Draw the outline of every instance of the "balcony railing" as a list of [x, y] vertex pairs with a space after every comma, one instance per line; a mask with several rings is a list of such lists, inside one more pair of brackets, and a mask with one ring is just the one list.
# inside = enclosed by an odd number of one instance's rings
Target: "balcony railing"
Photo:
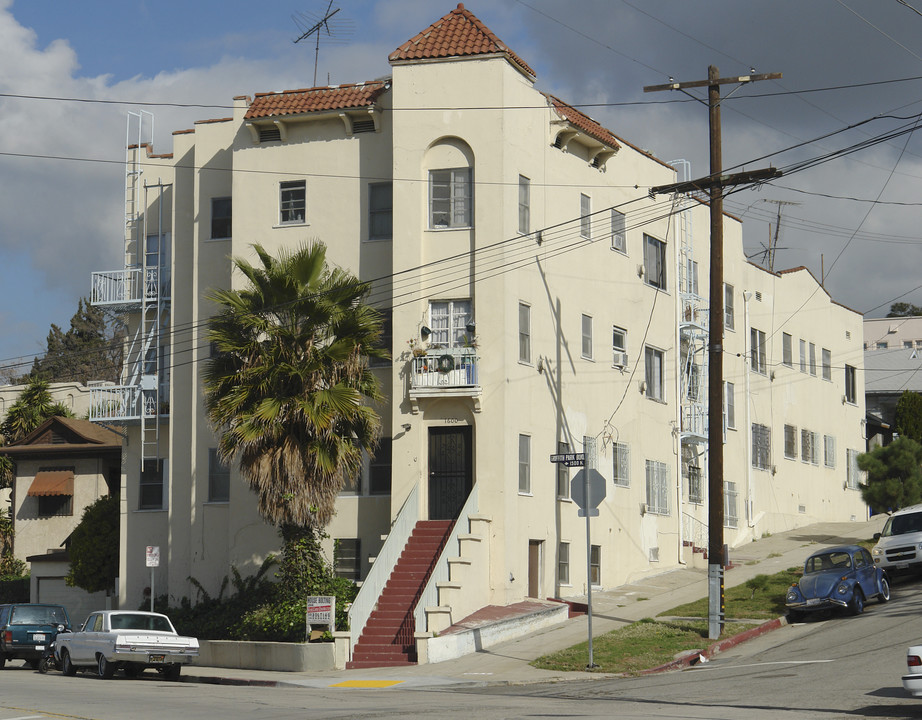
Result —
[[155, 390], [144, 389], [139, 386], [113, 386], [91, 389], [89, 419], [93, 421], [111, 422], [122, 421], [140, 420], [143, 412], [145, 418], [157, 417], [158, 412], [165, 415], [168, 410], [161, 402], [161, 408], [157, 408], [157, 394]]
[[129, 268], [120, 270], [96, 272], [92, 273], [92, 286], [91, 305], [122, 305], [134, 303], [139, 303], [144, 299], [152, 302], [158, 298], [158, 268], [150, 268], [146, 270], [140, 268]]
[[411, 389], [416, 390], [461, 388], [478, 386], [478, 359], [475, 348], [461, 347], [440, 349], [429, 348], [425, 354], [412, 357], [411, 364]]

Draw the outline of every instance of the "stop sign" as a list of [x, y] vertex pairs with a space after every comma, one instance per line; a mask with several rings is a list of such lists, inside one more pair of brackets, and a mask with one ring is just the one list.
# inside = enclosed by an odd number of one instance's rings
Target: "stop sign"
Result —
[[[578, 471], [571, 480], [570, 491], [571, 498], [581, 510], [585, 510], [597, 508], [606, 496], [606, 480], [595, 468], [585, 468]], [[586, 474], [588, 474], [588, 498], [586, 490]]]

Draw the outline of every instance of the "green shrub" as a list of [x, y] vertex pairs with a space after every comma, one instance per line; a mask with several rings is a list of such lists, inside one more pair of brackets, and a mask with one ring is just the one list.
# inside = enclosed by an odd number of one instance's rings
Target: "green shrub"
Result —
[[30, 602], [30, 576], [13, 576], [5, 575], [0, 577], [0, 603], [26, 602]]

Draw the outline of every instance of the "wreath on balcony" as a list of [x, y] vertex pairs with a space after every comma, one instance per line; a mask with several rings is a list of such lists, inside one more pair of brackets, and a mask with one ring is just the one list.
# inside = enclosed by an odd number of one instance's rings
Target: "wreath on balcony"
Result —
[[455, 366], [454, 356], [445, 353], [438, 358], [437, 369], [439, 373], [446, 374], [454, 370]]

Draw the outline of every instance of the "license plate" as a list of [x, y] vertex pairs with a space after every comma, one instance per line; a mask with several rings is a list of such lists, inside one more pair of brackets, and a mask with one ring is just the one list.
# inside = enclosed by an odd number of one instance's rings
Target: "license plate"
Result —
[[897, 569], [907, 569], [909, 565], [908, 564], [907, 562], [901, 562], [896, 564]]
[[46, 639], [46, 635], [43, 633], [35, 633], [32, 637], [34, 642], [44, 642]]
[[820, 598], [808, 598], [806, 602], [807, 605], [813, 605], [818, 604], [822, 601], [821, 600]]
[[36, 645], [35, 648], [35, 650], [40, 651], [44, 651], [45, 647], [46, 646], [40, 645]]
[[150, 654], [148, 662], [153, 664], [154, 663], [163, 663], [165, 660], [165, 654]]

